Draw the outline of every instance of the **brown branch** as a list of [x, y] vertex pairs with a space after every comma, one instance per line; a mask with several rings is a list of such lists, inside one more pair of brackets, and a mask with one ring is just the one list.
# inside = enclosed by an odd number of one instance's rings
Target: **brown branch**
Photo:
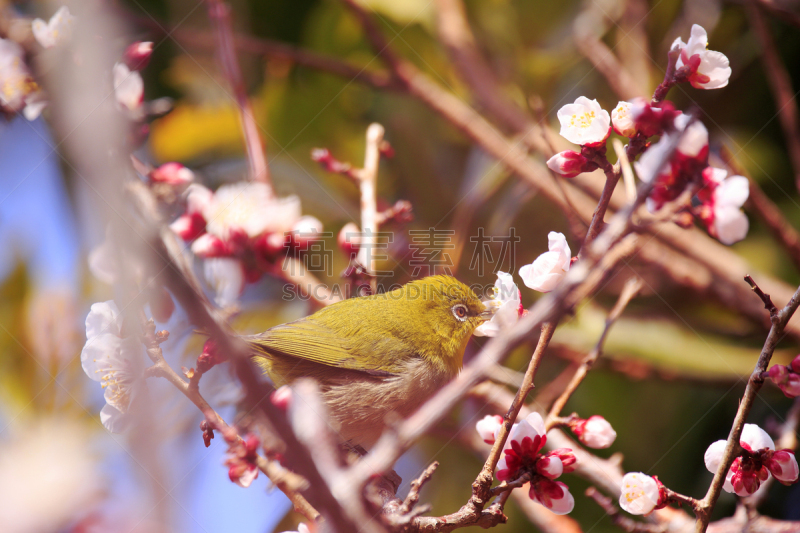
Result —
[[795, 175], [796, 186], [800, 191], [800, 123], [798, 117], [798, 109], [789, 74], [781, 59], [771, 32], [757, 3], [753, 0], [746, 5], [749, 20], [758, 39], [761, 47], [765, 73], [772, 91], [779, 120], [782, 127], [788, 152]]
[[220, 64], [234, 94], [234, 98], [238, 107], [250, 170], [250, 179], [267, 184], [272, 191], [272, 188], [263, 140], [254, 116], [252, 106], [247, 96], [243, 78], [234, 45], [232, 25], [230, 14], [230, 7], [221, 0], [207, 0], [209, 17], [213, 25]]
[[[139, 313], [140, 322], [143, 332], [142, 340], [147, 354], [154, 364], [145, 370], [145, 377], [162, 377], [173, 385], [202, 412], [205, 419], [212, 428], [224, 433], [233, 430], [224, 420], [208, 403], [199, 391], [198, 387], [199, 379], [202, 374], [195, 372], [188, 383], [177, 374], [165, 360], [160, 344], [160, 340], [153, 321], [146, 318], [144, 312], [140, 308]], [[307, 482], [299, 476], [285, 469], [276, 462], [258, 455], [257, 466], [272, 482], [280, 490], [288, 497], [296, 510], [309, 520], [316, 520], [320, 513], [298, 492], [307, 488]]]
[[612, 326], [631, 300], [641, 288], [643, 283], [641, 278], [633, 277], [626, 282], [620, 294], [616, 303], [609, 313], [605, 321], [604, 328], [595, 346], [575, 372], [570, 382], [553, 404], [545, 420], [546, 427], [548, 430], [555, 426], [561, 412], [569, 399], [586, 376], [602, 352], [605, 340]]
[[438, 467], [439, 465], [438, 461], [434, 461], [414, 480], [412, 482], [407, 496], [399, 508], [399, 512], [402, 514], [407, 514], [414, 508], [419, 500], [419, 494], [421, 489], [424, 485], [432, 476]]
[[778, 310], [772, 301], [769, 294], [764, 293], [750, 275], [746, 275], [744, 279], [750, 286], [754, 293], [761, 299], [764, 304], [764, 308], [769, 312], [770, 320], [774, 323], [778, 318]]
[[798, 288], [786, 306], [777, 313], [777, 320], [773, 322], [755, 368], [748, 381], [745, 392], [739, 406], [734, 422], [727, 440], [727, 444], [719, 467], [705, 496], [699, 503], [696, 510], [698, 517], [696, 524], [696, 533], [704, 533], [708, 525], [710, 517], [720, 493], [726, 475], [733, 461], [741, 449], [739, 442], [743, 427], [756, 396], [764, 381], [762, 374], [767, 368], [777, 344], [782, 337], [786, 325], [800, 304], [800, 288]]

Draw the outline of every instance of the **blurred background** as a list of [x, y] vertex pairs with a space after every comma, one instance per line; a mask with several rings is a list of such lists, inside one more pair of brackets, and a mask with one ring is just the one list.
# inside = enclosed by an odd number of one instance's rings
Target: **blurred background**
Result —
[[[247, 490], [230, 483], [222, 462], [226, 444], [218, 438], [206, 450], [199, 433], [200, 412], [162, 380], [150, 380], [142, 405], [152, 416], [124, 434], [110, 434], [99, 421], [103, 391], [82, 372], [79, 357], [89, 305], [114, 297], [113, 289], [90, 274], [87, 259], [106, 231], [91, 187], [71, 170], [70, 157], [47, 129], [48, 112], [30, 128], [11, 118], [0, 126], [0, 503], [0, 525], [7, 519], [11, 531], [110, 531], [265, 532], [292, 529], [299, 520], [280, 491], [270, 491], [263, 475]], [[498, 270], [514, 273], [547, 249], [547, 231], [563, 231], [575, 254], [580, 245], [562, 212], [528, 185], [510, 175], [448, 122], [402, 90], [365, 83], [362, 75], [386, 73], [353, 13], [336, 0], [231, 0], [236, 34], [253, 38], [238, 56], [267, 151], [273, 181], [279, 195], [298, 194], [305, 212], [323, 221], [332, 264], [317, 276], [331, 286], [348, 265], [335, 236], [347, 222], [359, 222], [358, 189], [349, 179], [323, 171], [309, 158], [312, 148], [327, 147], [339, 160], [361, 164], [366, 126], [381, 122], [396, 155], [381, 162], [378, 195], [388, 206], [401, 199], [413, 203], [414, 221], [394, 228], [380, 282], [388, 286], [430, 273], [413, 252], [413, 231], [439, 231], [451, 236], [435, 245], [453, 273], [469, 284], [493, 285]], [[700, 107], [714, 153], [725, 146], [796, 227], [800, 212], [791, 163], [746, 2], [705, 0], [606, 0], [584, 1], [464, 0], [477, 47], [499, 81], [503, 96], [557, 129], [556, 110], [583, 94], [609, 110], [621, 99], [650, 95], [663, 76], [668, 46], [678, 35], [687, 41], [692, 23], [704, 26], [712, 48], [728, 55], [733, 71], [729, 87], [711, 92], [678, 86], [668, 95], [678, 108]], [[594, 345], [621, 285], [635, 272], [648, 282], [611, 332], [604, 356], [565, 410], [605, 416], [619, 433], [614, 446], [598, 455], [623, 454], [625, 470], [656, 475], [673, 490], [699, 497], [712, 480], [702, 461], [709, 443], [725, 437], [767, 331], [762, 326], [709, 298], [673, 284], [634, 260], [622, 268], [599, 295], [585, 302], [560, 326], [536, 380], [540, 388]], [[198, 0], [128, 0], [109, 3], [129, 31], [120, 41], [153, 40], [153, 59], [144, 71], [145, 99], [172, 97], [175, 109], [151, 123], [147, 142], [136, 154], [154, 164], [179, 160], [211, 188], [246, 178], [247, 166], [236, 104], [216, 60], [206, 5]], [[461, 442], [487, 408], [469, 400], [403, 459], [397, 470], [407, 483], [434, 458], [442, 464], [421, 498], [433, 504], [433, 515], [454, 512], [469, 498], [471, 483], [484, 460]], [[425, 0], [363, 0], [396, 53], [410, 61], [442, 87], [477, 108], [438, 35], [436, 2]], [[245, 288], [233, 326], [246, 334], [307, 315], [315, 309], [306, 299], [282, 300], [284, 280], [268, 276]], [[751, 231], [734, 249], [758, 269], [796, 286], [800, 275], [757, 219], [750, 215]], [[793, 87], [800, 87], [800, 2], [773, 2], [795, 16], [764, 16]], [[598, 36], [633, 75], [622, 96], [587, 58], [579, 36], [588, 33]], [[173, 367], [191, 366], [202, 344], [179, 309], [162, 328], [173, 334], [164, 347]], [[202, 392], [229, 421], [234, 421], [239, 387], [224, 364], [205, 378]], [[769, 430], [782, 422], [792, 401], [768, 383], [757, 400], [749, 420]], [[587, 532], [616, 531], [599, 507], [582, 495], [587, 483], [573, 476], [567, 480], [577, 501], [573, 516]], [[800, 487], [773, 486], [762, 511], [772, 517], [800, 519]], [[275, 51], [278, 43], [307, 50], [352, 67], [359, 77], [312, 68]], [[51, 3], [2, 2], [4, 9], [47, 18], [55, 9]], [[532, 527], [511, 502], [504, 531], [528, 531]], [[518, 349], [505, 364], [513, 371], [524, 371], [533, 346]], [[799, 350], [788, 338], [778, 348], [775, 361], [787, 363]], [[714, 517], [730, 516], [736, 501], [724, 492]], [[538, 294], [522, 287], [522, 303], [529, 308]], [[481, 348], [478, 338], [468, 347], [468, 358]]]

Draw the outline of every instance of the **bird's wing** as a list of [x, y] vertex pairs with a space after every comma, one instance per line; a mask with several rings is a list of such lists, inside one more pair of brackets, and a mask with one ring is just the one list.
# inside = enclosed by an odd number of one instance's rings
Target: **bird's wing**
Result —
[[[375, 357], [369, 357], [371, 349], [380, 350], [384, 347], [378, 345], [370, 346], [364, 342], [354, 343], [337, 331], [318, 321], [303, 319], [276, 327], [258, 335], [243, 337], [267, 357], [279, 355], [302, 359], [338, 368], [358, 370], [377, 376], [390, 376], [401, 370], [399, 365], [389, 364], [389, 368], [375, 368]], [[401, 362], [392, 357], [383, 357], [381, 361]]]

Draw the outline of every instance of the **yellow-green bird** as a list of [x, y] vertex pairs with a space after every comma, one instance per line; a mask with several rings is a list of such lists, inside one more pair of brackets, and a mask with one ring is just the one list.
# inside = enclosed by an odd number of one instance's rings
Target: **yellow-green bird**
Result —
[[303, 319], [274, 327], [260, 334], [244, 337], [253, 347], [257, 361], [279, 387], [302, 377], [311, 377], [319, 382], [324, 399], [343, 442], [369, 449], [381, 434], [388, 413], [396, 413], [405, 418], [460, 372], [466, 346], [476, 327], [488, 319], [491, 312], [470, 288], [451, 276], [439, 275], [416, 280], [390, 292], [345, 300], [329, 306]]

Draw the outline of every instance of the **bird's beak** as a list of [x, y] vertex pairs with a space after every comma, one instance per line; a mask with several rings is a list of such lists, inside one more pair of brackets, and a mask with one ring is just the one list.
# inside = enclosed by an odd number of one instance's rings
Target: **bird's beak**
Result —
[[482, 302], [487, 309], [478, 316], [486, 321], [490, 320], [498, 310], [502, 302], [495, 300], [486, 300]]

